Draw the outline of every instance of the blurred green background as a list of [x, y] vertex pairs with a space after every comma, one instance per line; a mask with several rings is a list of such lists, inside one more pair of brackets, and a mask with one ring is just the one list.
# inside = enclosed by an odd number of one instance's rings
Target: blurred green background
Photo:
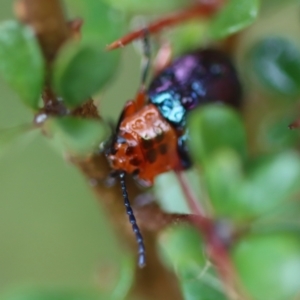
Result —
[[[118, 248], [107, 219], [93, 195], [86, 181], [81, 174], [59, 154], [39, 132], [29, 134], [32, 138], [14, 142], [0, 158], [0, 291], [4, 291], [13, 287], [23, 285], [50, 284], [62, 286], [71, 286], [102, 285], [99, 275], [102, 269], [106, 270], [112, 264], [116, 265], [116, 261], [122, 251]], [[138, 85], [139, 61], [133, 58], [134, 54], [130, 46], [124, 53], [125, 58], [111, 91], [101, 98], [99, 105], [103, 114], [109, 118], [116, 118], [122, 107], [122, 103], [134, 95], [136, 86]], [[0, 79], [0, 128], [8, 128], [31, 122], [32, 118], [31, 112], [18, 100], [18, 96]], [[0, 21], [13, 18], [12, 6], [13, 1], [0, 0]], [[110, 105], [104, 100], [110, 98]]]
[[[122, 247], [118, 247], [105, 214], [93, 196], [92, 192], [82, 175], [57, 152], [41, 134], [37, 133], [23, 143], [15, 142], [0, 158], [0, 292], [17, 286], [28, 285], [88, 286], [95, 285], [102, 287], [107, 283], [100, 275], [104, 273], [107, 281], [111, 275], [106, 270], [117, 270], [120, 253], [122, 253]], [[123, 50], [123, 59], [115, 81], [100, 95], [96, 96], [101, 114], [109, 119], [115, 119], [120, 112], [125, 101], [133, 97], [138, 86], [140, 69], [139, 58], [130, 46]], [[293, 38], [299, 34], [299, 11], [295, 9], [295, 0], [285, 8], [278, 7], [261, 18], [243, 36], [239, 51], [243, 55], [249, 45], [260, 36], [267, 36], [273, 33], [288, 35]], [[0, 79], [0, 128], [8, 128], [31, 122], [32, 113], [20, 103], [16, 94]], [[13, 18], [12, 7], [13, 1], [0, 0], [0, 21]], [[255, 114], [255, 110], [250, 109], [248, 115]]]

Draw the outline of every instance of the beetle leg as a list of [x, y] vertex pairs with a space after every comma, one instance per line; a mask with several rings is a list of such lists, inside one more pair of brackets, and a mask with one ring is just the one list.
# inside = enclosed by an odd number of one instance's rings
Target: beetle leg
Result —
[[[164, 28], [177, 25], [183, 22], [191, 19], [200, 17], [207, 18], [218, 12], [220, 8], [223, 4], [225, 0], [214, 0], [210, 1], [205, 1], [196, 4], [184, 10], [176, 12], [158, 20], [151, 23], [146, 27], [150, 34], [158, 33], [164, 29]], [[107, 46], [107, 50], [111, 50], [123, 47], [128, 44], [137, 39], [140, 39], [144, 37], [144, 29], [139, 29], [128, 34], [116, 41]]]

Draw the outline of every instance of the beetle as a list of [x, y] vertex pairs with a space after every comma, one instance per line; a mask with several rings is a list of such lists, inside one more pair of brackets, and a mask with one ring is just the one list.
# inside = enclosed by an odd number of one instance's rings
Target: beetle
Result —
[[120, 180], [126, 210], [135, 233], [139, 249], [139, 267], [145, 266], [145, 248], [142, 235], [139, 229], [130, 204], [126, 187], [125, 178], [126, 174], [131, 174], [143, 185], [149, 187], [153, 185], [154, 179], [157, 175], [173, 170], [180, 171], [190, 168], [191, 164], [186, 145], [186, 115], [196, 107], [210, 103], [218, 103], [227, 104], [239, 109], [241, 102], [241, 85], [236, 71], [228, 56], [220, 50], [214, 49], [199, 49], [185, 54], [170, 62], [155, 75], [147, 88], [145, 88], [145, 81], [149, 67], [150, 55], [148, 34], [144, 34], [144, 50], [147, 62], [143, 71], [141, 87], [134, 100], [128, 101], [123, 109], [114, 133], [106, 147], [105, 153], [110, 165]]

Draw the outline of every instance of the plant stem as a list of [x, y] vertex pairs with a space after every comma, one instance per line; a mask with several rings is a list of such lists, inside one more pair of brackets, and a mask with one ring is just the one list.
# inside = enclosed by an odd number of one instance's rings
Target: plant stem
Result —
[[175, 173], [185, 195], [188, 204], [191, 210], [195, 215], [191, 215], [191, 220], [205, 240], [208, 254], [218, 272], [223, 284], [225, 292], [228, 298], [233, 300], [242, 299], [247, 299], [244, 294], [241, 298], [241, 289], [238, 282], [236, 274], [225, 244], [219, 234], [214, 220], [206, 216], [205, 215], [203, 210], [200, 206], [200, 202], [196, 198], [189, 186], [187, 182], [183, 173], [179, 171]]
[[[144, 236], [146, 247], [148, 262], [146, 267], [142, 269], [136, 268], [136, 279], [130, 295], [138, 299], [148, 300], [147, 299], [165, 300], [167, 295], [169, 299], [176, 300], [182, 299], [178, 283], [175, 275], [166, 269], [162, 264], [156, 252], [156, 237], [159, 229], [161, 229], [166, 221], [173, 222], [173, 217], [166, 218], [166, 214], [160, 211], [158, 207], [153, 210], [153, 206], [148, 207], [152, 209], [143, 208], [140, 216], [147, 217], [148, 222], [144, 222], [138, 216], [137, 218]], [[49, 106], [50, 101], [47, 102], [47, 97], [54, 95], [49, 82], [51, 66], [57, 52], [64, 42], [68, 40], [72, 35], [71, 28], [65, 17], [61, 2], [57, 0], [18, 0], [15, 5], [15, 12], [20, 21], [30, 25], [36, 33], [45, 58], [48, 64], [48, 69], [47, 84], [45, 87], [44, 102], [51, 113], [55, 114], [56, 108], [52, 109]], [[70, 159], [73, 164], [78, 167], [85, 176], [93, 189], [100, 203], [106, 210], [111, 222], [124, 245], [135, 253], [137, 252], [136, 245], [123, 205], [121, 192], [119, 186], [109, 187], [104, 183], [111, 170], [104, 155], [100, 153], [96, 153], [85, 159], [74, 157]], [[83, 105], [71, 113], [74, 115], [87, 118], [100, 118], [96, 107], [90, 99]], [[128, 180], [128, 187], [129, 197], [132, 199], [142, 193], [132, 180]], [[153, 224], [158, 212], [160, 212], [161, 220], [161, 227]], [[45, 112], [45, 107], [40, 111]], [[178, 220], [178, 215], [174, 218]]]
[[[173, 27], [182, 23], [188, 20], [201, 18], [206, 19], [210, 17], [220, 9], [223, 4], [224, 0], [211, 0], [209, 1], [199, 1], [185, 10], [181, 10], [160, 19], [151, 23], [147, 27], [147, 31], [151, 34], [157, 33], [161, 31], [167, 27]], [[132, 32], [107, 46], [107, 50], [113, 50], [118, 48], [123, 47], [129, 43], [144, 36], [145, 28], [143, 28]]]

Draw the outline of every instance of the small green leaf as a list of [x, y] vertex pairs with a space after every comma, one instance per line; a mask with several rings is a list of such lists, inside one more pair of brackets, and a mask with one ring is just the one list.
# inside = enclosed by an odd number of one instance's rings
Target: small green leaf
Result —
[[83, 18], [84, 22], [81, 32], [81, 39], [80, 43], [70, 43], [65, 45], [61, 50], [54, 64], [53, 77], [53, 84], [56, 91], [64, 100], [67, 105], [71, 107], [75, 107], [83, 103], [88, 98], [101, 89], [110, 81], [116, 70], [119, 62], [121, 51], [106, 52], [105, 48], [108, 44], [121, 36], [126, 27], [124, 15], [102, 1], [96, 0], [86, 0], [68, 1], [69, 5], [74, 14]]
[[294, 97], [300, 94], [300, 49], [291, 41], [282, 37], [269, 37], [257, 43], [250, 52], [249, 59], [249, 66], [253, 69], [255, 78], [259, 78], [259, 83], [271, 91], [287, 96], [292, 96]]
[[16, 91], [19, 95], [21, 99], [25, 104], [34, 109], [38, 108], [39, 97], [43, 87], [45, 71], [45, 65], [42, 54], [35, 36], [30, 27], [22, 25], [15, 21], [5, 21], [0, 26], [0, 71], [1, 75]]
[[104, 0], [108, 3], [118, 8], [123, 10], [127, 13], [156, 13], [169, 12], [170, 10], [179, 9], [187, 5], [187, 1], [185, 0], [167, 0], [163, 1], [159, 0], [146, 1], [134, 0], [124, 0], [120, 1], [116, 0]]
[[65, 104], [71, 107], [76, 107], [80, 105], [105, 85], [111, 78], [114, 74], [117, 64], [116, 57], [111, 53], [105, 51], [98, 46], [100, 45], [87, 44], [69, 43], [64, 46], [60, 52], [55, 62], [53, 72], [53, 82], [55, 90], [64, 100]]
[[[88, 43], [97, 44], [100, 48], [108, 44], [121, 36], [125, 32], [126, 28], [126, 22], [124, 15], [119, 11], [106, 4], [104, 0], [67, 0], [68, 6], [72, 10], [75, 15], [80, 16], [84, 21], [84, 23], [81, 32], [81, 38], [84, 43]], [[122, 3], [125, 1], [118, 1]]]
[[275, 233], [266, 235], [254, 235], [243, 238], [234, 248], [232, 252], [233, 260], [243, 285], [255, 300], [263, 300], [270, 299], [274, 300], [295, 299], [295, 296], [300, 293], [300, 287], [299, 283], [300, 273], [300, 243], [299, 236], [287, 233]]
[[186, 226], [178, 226], [164, 231], [159, 240], [160, 246], [164, 259], [172, 269], [176, 272], [184, 295], [184, 299], [189, 300], [221, 300], [226, 299], [223, 293], [223, 288], [221, 283], [217, 278], [211, 264], [206, 257], [201, 239], [199, 233], [193, 228]]
[[273, 156], [268, 156], [265, 158], [258, 159], [257, 163], [253, 162], [249, 163], [251, 169], [247, 171], [247, 175], [248, 179], [243, 186], [239, 186], [240, 190], [238, 196], [241, 204], [245, 203], [245, 211], [260, 214], [274, 208], [283, 202], [288, 200], [292, 196], [300, 190], [300, 159], [297, 153], [291, 151], [287, 151]]
[[198, 274], [204, 268], [207, 259], [204, 254], [203, 248], [203, 244], [199, 233], [193, 228], [189, 226], [177, 226], [170, 229], [165, 230], [162, 234], [159, 240], [163, 256], [168, 264], [175, 268], [176, 271], [181, 275], [185, 277], [190, 275], [193, 276]]
[[[155, 177], [154, 191], [155, 197], [163, 210], [167, 212], [174, 213], [184, 213], [188, 214], [191, 213], [189, 208], [184, 194], [176, 176], [174, 172], [166, 172], [168, 173], [161, 174]], [[206, 199], [206, 192], [203, 186], [202, 182], [202, 178], [199, 174], [196, 169], [192, 168], [187, 170], [182, 174], [186, 179], [195, 196], [200, 199], [204, 202], [203, 199]], [[167, 186], [172, 186], [172, 189], [166, 189]], [[205, 203], [202, 203], [201, 202], [201, 206], [205, 206]]]
[[253, 23], [256, 18], [258, 14], [260, 1], [258, 0], [228, 0], [223, 9], [213, 18], [212, 22], [209, 27], [211, 36], [216, 39], [224, 38], [241, 30]]
[[43, 288], [38, 287], [34, 288], [25, 288], [13, 291], [2, 296], [1, 299], [6, 300], [104, 300], [108, 300], [112, 298], [108, 295], [100, 292], [101, 291], [95, 290], [69, 289], [65, 288]]
[[132, 256], [124, 256], [121, 261], [120, 265], [120, 269], [118, 281], [116, 285], [114, 287], [112, 292], [111, 293], [111, 300], [117, 300], [126, 299], [126, 297], [135, 279], [134, 274], [136, 261], [134, 257]]
[[224, 294], [222, 285], [215, 276], [211, 276], [208, 272], [206, 275], [202, 277], [202, 280], [197, 278], [196, 280], [182, 280], [180, 283], [183, 295], [184, 295], [184, 300], [226, 300], [228, 299]]
[[172, 52], [178, 56], [193, 49], [198, 48], [200, 43], [205, 39], [207, 30], [207, 22], [200, 18], [199, 20], [193, 20], [175, 27], [168, 29], [167, 36], [170, 40], [172, 45]]
[[287, 152], [273, 156], [263, 157], [247, 163], [252, 167], [245, 171], [241, 161], [234, 152], [225, 151], [221, 151], [210, 158], [204, 168], [204, 174], [211, 202], [216, 214], [222, 217], [230, 217], [236, 220], [242, 221], [246, 218], [251, 218], [259, 216], [275, 208], [300, 190], [300, 160], [297, 154], [292, 152]]
[[237, 187], [242, 184], [244, 180], [243, 167], [242, 163], [236, 153], [227, 149], [226, 150], [220, 151], [211, 156], [204, 168], [204, 177], [206, 181], [206, 185], [211, 202], [216, 214], [222, 217], [237, 216], [240, 214], [239, 206], [239, 202], [235, 202], [243, 200], [236, 197]]
[[72, 153], [80, 154], [84, 155], [89, 154], [107, 137], [107, 129], [106, 125], [102, 122], [98, 120], [90, 119], [80, 119], [75, 117], [68, 116], [64, 117], [58, 118], [53, 118], [46, 122], [46, 127], [50, 133], [52, 133], [56, 141], [63, 146], [63, 148]]
[[190, 137], [189, 142], [189, 148], [193, 157], [196, 162], [201, 163], [208, 159], [215, 151], [219, 151], [223, 148], [229, 148], [237, 152], [242, 158], [246, 158], [246, 135], [244, 127], [240, 118], [236, 112], [226, 106], [216, 105], [208, 105], [204, 107], [196, 109], [192, 112], [188, 119], [188, 125]]
[[[161, 174], [155, 178], [154, 191], [155, 196], [163, 210], [167, 212], [174, 213], [191, 213], [186, 203], [184, 195], [175, 175], [174, 172], [169, 172], [167, 173]], [[172, 186], [172, 189], [164, 188], [167, 186]]]

